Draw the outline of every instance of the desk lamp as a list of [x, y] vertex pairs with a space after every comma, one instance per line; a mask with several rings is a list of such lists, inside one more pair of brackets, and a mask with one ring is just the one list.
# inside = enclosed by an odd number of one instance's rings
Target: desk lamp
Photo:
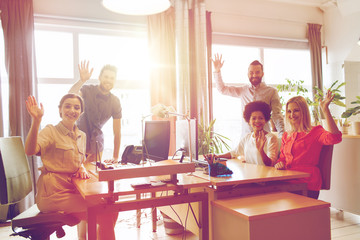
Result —
[[154, 115], [161, 118], [168, 118], [170, 114], [171, 115], [179, 116], [185, 118], [188, 122], [188, 130], [189, 146], [189, 150], [190, 162], [193, 162], [192, 152], [191, 135], [191, 127], [190, 120], [191, 120], [188, 114], [185, 114], [177, 113], [173, 107], [171, 106], [166, 107], [166, 106], [162, 104], [158, 104], [154, 106], [153, 106], [151, 110], [153, 116]]

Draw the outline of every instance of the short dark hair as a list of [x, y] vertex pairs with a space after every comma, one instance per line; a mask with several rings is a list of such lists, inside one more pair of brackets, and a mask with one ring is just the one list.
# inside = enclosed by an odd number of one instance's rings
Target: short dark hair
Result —
[[261, 67], [262, 72], [263, 70], [263, 64], [261, 64], [258, 60], [255, 60], [249, 64], [251, 65], [255, 65], [253, 66], [260, 65]]
[[271, 116], [271, 110], [270, 106], [266, 103], [262, 101], [253, 101], [255, 102], [251, 102], [246, 105], [244, 111], [243, 116], [247, 123], [248, 122], [250, 121], [251, 114], [256, 111], [258, 111], [262, 112], [265, 118], [266, 122], [270, 120]]
[[102, 68], [99, 76], [101, 76], [105, 70], [109, 70], [115, 72], [113, 73], [117, 74], [117, 70], [116, 66], [115, 66], [108, 64], [106, 65], [104, 65], [103, 68]]

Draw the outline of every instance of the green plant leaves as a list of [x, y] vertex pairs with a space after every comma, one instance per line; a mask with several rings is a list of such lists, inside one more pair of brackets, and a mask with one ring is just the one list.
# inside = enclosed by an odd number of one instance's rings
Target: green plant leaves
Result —
[[217, 154], [222, 153], [225, 151], [229, 151], [231, 149], [226, 140], [230, 141], [230, 139], [220, 134], [216, 133], [212, 130], [216, 121], [216, 119], [212, 120], [209, 124], [209, 126], [205, 125], [202, 119], [198, 125], [198, 154], [204, 154], [213, 153]]

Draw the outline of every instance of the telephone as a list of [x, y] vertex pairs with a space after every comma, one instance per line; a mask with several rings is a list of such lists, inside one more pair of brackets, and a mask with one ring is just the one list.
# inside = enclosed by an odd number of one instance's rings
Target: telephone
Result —
[[124, 164], [130, 163], [139, 164], [142, 158], [142, 146], [127, 145], [122, 155], [121, 163]]

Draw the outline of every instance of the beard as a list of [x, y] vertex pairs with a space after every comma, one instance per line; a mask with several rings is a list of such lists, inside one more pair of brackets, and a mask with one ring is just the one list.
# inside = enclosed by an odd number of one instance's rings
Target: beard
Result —
[[110, 91], [113, 87], [113, 85], [105, 82], [101, 82], [99, 86], [102, 91], [106, 93], [110, 92]]
[[249, 79], [251, 84], [254, 86], [256, 86], [260, 84], [262, 80], [262, 77], [253, 77]]

